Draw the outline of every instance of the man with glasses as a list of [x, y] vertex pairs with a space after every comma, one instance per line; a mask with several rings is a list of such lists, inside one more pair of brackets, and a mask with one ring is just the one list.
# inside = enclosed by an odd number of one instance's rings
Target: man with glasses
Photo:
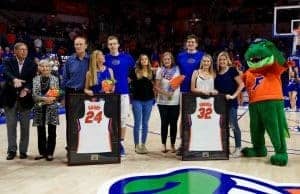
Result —
[[7, 131], [8, 141], [7, 160], [12, 160], [15, 158], [17, 150], [17, 144], [16, 140], [17, 136], [16, 130], [17, 124], [17, 120], [20, 119], [20, 141], [19, 145], [20, 159], [26, 159], [29, 140], [29, 131], [30, 115], [30, 111], [33, 106], [32, 91], [32, 82], [33, 78], [36, 74], [37, 68], [33, 61], [28, 58], [28, 49], [26, 44], [21, 42], [15, 43], [14, 50], [15, 56], [12, 58], [4, 62], [4, 78], [6, 82], [2, 96], [2, 100], [5, 112], [6, 117]]

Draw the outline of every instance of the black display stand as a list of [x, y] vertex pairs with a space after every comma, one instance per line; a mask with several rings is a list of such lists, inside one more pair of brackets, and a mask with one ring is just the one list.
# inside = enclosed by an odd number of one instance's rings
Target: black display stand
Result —
[[[182, 131], [182, 143], [183, 149], [182, 156], [182, 160], [186, 161], [209, 160], [223, 160], [229, 159], [229, 140], [228, 119], [228, 115], [226, 105], [226, 100], [224, 95], [208, 96], [201, 95], [192, 93], [187, 93], [182, 95], [182, 117], [181, 121]], [[195, 135], [199, 135], [196, 138]]]
[[[99, 94], [92, 96], [88, 96], [84, 94], [72, 94], [67, 96], [66, 107], [68, 109], [67, 132], [67, 139], [68, 152], [67, 156], [68, 160], [68, 165], [78, 165], [99, 164], [103, 164], [120, 163], [120, 155], [119, 151], [120, 143], [120, 96], [115, 94]], [[101, 122], [95, 118], [87, 118], [90, 117], [86, 115], [85, 104], [87, 102], [97, 102], [104, 101], [104, 106], [102, 112], [106, 119], [109, 120], [109, 124], [104, 127], [99, 124], [99, 130], [109, 130], [109, 137], [111, 152], [99, 153], [88, 153], [88, 149], [84, 153], [78, 153], [78, 147], [80, 139], [79, 131], [85, 130], [88, 134], [89, 123], [81, 125], [79, 122], [82, 118], [88, 119], [92, 122]], [[90, 142], [86, 141], [85, 140], [85, 144]], [[103, 141], [102, 137], [99, 141]]]

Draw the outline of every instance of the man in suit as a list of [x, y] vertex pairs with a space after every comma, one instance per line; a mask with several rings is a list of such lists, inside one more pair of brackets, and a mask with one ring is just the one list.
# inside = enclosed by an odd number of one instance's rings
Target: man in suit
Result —
[[5, 111], [7, 127], [8, 145], [7, 156], [7, 160], [12, 160], [15, 158], [17, 150], [17, 144], [16, 140], [17, 136], [16, 130], [18, 118], [19, 116], [20, 124], [20, 134], [21, 136], [19, 145], [20, 159], [27, 159], [27, 151], [29, 139], [29, 130], [30, 112], [33, 105], [32, 92], [32, 82], [33, 78], [36, 74], [37, 68], [33, 61], [28, 58], [28, 48], [26, 44], [21, 42], [17, 42], [14, 47], [14, 57], [4, 62], [4, 78], [6, 82], [2, 96], [3, 106]]

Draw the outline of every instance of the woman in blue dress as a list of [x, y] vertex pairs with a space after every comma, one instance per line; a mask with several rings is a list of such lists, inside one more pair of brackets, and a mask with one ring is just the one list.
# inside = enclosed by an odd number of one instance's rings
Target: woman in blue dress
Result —
[[[86, 75], [86, 79], [84, 92], [88, 95], [92, 96], [95, 94], [105, 93], [106, 91], [103, 90], [102, 86], [102, 82], [105, 80], [111, 80], [113, 85], [114, 79], [114, 75], [112, 69], [107, 67], [104, 65], [105, 59], [103, 52], [99, 50], [94, 50], [96, 51], [93, 51], [90, 57], [89, 69]], [[111, 91], [109, 92], [114, 92], [114, 86]]]

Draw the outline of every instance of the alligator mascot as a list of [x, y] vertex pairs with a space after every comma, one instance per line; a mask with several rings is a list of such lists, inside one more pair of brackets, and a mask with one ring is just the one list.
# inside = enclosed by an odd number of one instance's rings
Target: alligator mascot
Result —
[[245, 59], [249, 67], [249, 68], [243, 75], [243, 80], [249, 96], [250, 129], [251, 139], [253, 146], [252, 148], [245, 148], [241, 151], [245, 157], [265, 157], [267, 154], [264, 135], [266, 130], [274, 147], [275, 154], [270, 158], [271, 164], [281, 166], [286, 166], [288, 161], [287, 148], [285, 138], [289, 136], [288, 128], [284, 110], [281, 78], [281, 74], [286, 70], [291, 63], [286, 61], [282, 54], [271, 41], [263, 39], [256, 39], [249, 47], [245, 54]]

